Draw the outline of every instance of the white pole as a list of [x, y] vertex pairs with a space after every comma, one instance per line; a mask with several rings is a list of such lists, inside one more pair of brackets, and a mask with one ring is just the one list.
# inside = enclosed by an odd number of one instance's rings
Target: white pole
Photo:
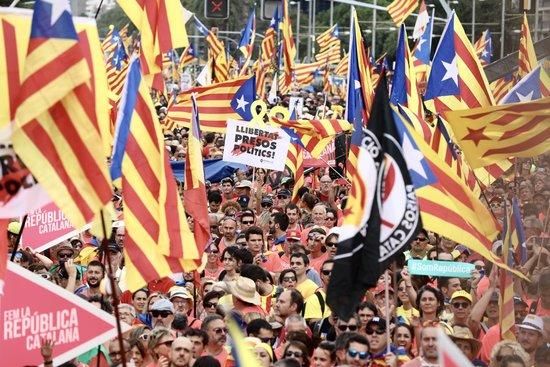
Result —
[[[376, 52], [375, 54], [376, 48], [376, 21], [377, 11], [376, 7], [374, 9], [373, 7], [372, 22], [372, 28], [371, 51], [373, 59], [375, 58]], [[374, 0], [373, 4], [376, 6], [377, 5], [377, 0]]]
[[502, 1], [501, 16], [501, 43], [500, 58], [503, 58], [504, 56], [504, 48], [505, 28], [505, 0], [500, 0]]

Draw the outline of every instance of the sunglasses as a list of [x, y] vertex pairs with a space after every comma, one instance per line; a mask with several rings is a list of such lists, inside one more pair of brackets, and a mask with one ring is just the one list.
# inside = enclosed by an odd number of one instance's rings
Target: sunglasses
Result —
[[296, 277], [292, 277], [294, 276], [290, 277], [283, 277], [282, 280], [285, 281], [296, 281]]
[[324, 244], [326, 245], [324, 246], [329, 247], [337, 247], [338, 243], [336, 242], [329, 242]]
[[263, 338], [259, 338], [262, 342], [268, 344], [268, 345], [272, 345], [276, 339], [277, 338], [273, 338], [265, 337]]
[[162, 311], [152, 310], [151, 313], [152, 317], [156, 318], [160, 316], [161, 318], [165, 318], [173, 314], [169, 311]]
[[254, 221], [242, 221], [241, 223], [245, 225], [250, 225], [254, 224]]
[[164, 345], [170, 348], [172, 346], [173, 342], [173, 340], [170, 340], [165, 342], [159, 343], [156, 345], [159, 346]]
[[59, 253], [58, 256], [59, 259], [62, 259], [67, 258], [67, 259], [72, 257], [74, 255], [71, 253]]
[[475, 265], [475, 269], [479, 271], [480, 270], [485, 269], [485, 267], [481, 265]]
[[215, 308], [217, 305], [217, 303], [208, 302], [204, 304], [204, 307], [207, 308]]
[[331, 270], [321, 270], [321, 273], [326, 276], [332, 275], [331, 274]]
[[377, 329], [367, 328], [365, 331], [367, 335], [371, 335], [375, 334], [379, 335], [383, 335], [387, 332], [385, 330]]
[[293, 358], [293, 357], [297, 358], [301, 358], [303, 356], [302, 352], [296, 351], [287, 351], [285, 354], [285, 358]]
[[419, 237], [418, 237], [414, 240], [421, 242], [427, 241], [427, 238]]
[[452, 305], [453, 307], [458, 309], [461, 308], [465, 309], [468, 308], [469, 304], [468, 302], [453, 302]]
[[333, 217], [326, 217], [325, 220], [331, 220], [331, 221], [336, 219]]
[[139, 339], [146, 341], [149, 339], [149, 335], [151, 334], [141, 334], [139, 337]]
[[265, 208], [266, 207], [270, 207], [273, 205], [270, 203], [263, 203], [262, 202], [261, 207]]
[[280, 199], [286, 199], [289, 197], [285, 195], [278, 195], [277, 198]]
[[226, 328], [216, 328], [212, 330], [215, 332], [213, 333], [220, 334], [226, 334], [228, 333], [228, 329]]
[[41, 273], [40, 276], [45, 279], [48, 279], [48, 281], [51, 277], [52, 276], [48, 273]]
[[358, 359], [365, 360], [369, 358], [369, 353], [367, 352], [360, 352], [354, 349], [349, 349], [348, 351], [348, 355], [352, 358], [360, 357]]
[[355, 331], [359, 328], [358, 327], [357, 325], [340, 325], [339, 324], [338, 329], [343, 332], [347, 330], [354, 331]]

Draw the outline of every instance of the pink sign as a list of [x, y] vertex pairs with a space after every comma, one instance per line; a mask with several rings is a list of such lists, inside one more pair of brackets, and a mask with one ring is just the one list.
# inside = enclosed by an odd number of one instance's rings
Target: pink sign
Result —
[[[1, 301], [0, 349], [3, 361], [9, 361], [9, 366], [41, 365], [43, 361], [40, 351], [41, 338], [49, 338], [55, 341], [53, 352], [53, 365], [59, 365], [96, 347], [100, 344], [116, 336], [115, 317], [95, 307], [86, 301], [41, 277], [9, 261], [5, 282], [4, 292]], [[123, 331], [129, 329], [123, 325]]]
[[36, 251], [43, 251], [73, 236], [77, 235], [85, 229], [76, 230], [58, 207], [52, 202], [40, 208], [29, 213], [23, 233], [22, 238], [22, 248], [29, 246]]
[[321, 155], [318, 159], [311, 156], [311, 154], [304, 149], [304, 167], [320, 167], [335, 166], [335, 146], [334, 142], [329, 143], [322, 152]]

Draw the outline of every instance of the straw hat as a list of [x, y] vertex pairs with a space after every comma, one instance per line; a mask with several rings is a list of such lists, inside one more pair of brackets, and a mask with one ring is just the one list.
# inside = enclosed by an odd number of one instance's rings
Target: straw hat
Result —
[[231, 293], [238, 299], [242, 301], [256, 305], [260, 305], [261, 301], [259, 293], [256, 291], [256, 287], [254, 281], [248, 278], [240, 276], [237, 280], [231, 287]]
[[456, 325], [453, 328], [453, 335], [450, 336], [453, 341], [460, 340], [466, 341], [470, 343], [472, 350], [472, 355], [477, 356], [481, 348], [482, 344], [479, 340], [475, 339], [471, 331], [468, 327]]

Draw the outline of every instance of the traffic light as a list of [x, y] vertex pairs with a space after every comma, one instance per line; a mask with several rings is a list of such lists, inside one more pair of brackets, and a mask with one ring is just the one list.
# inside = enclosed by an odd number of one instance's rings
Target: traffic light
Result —
[[266, 21], [270, 21], [273, 15], [276, 8], [280, 5], [281, 1], [279, 0], [261, 0], [261, 10], [260, 15], [261, 19]]
[[204, 16], [209, 19], [227, 19], [229, 16], [229, 0], [205, 0], [205, 7]]

